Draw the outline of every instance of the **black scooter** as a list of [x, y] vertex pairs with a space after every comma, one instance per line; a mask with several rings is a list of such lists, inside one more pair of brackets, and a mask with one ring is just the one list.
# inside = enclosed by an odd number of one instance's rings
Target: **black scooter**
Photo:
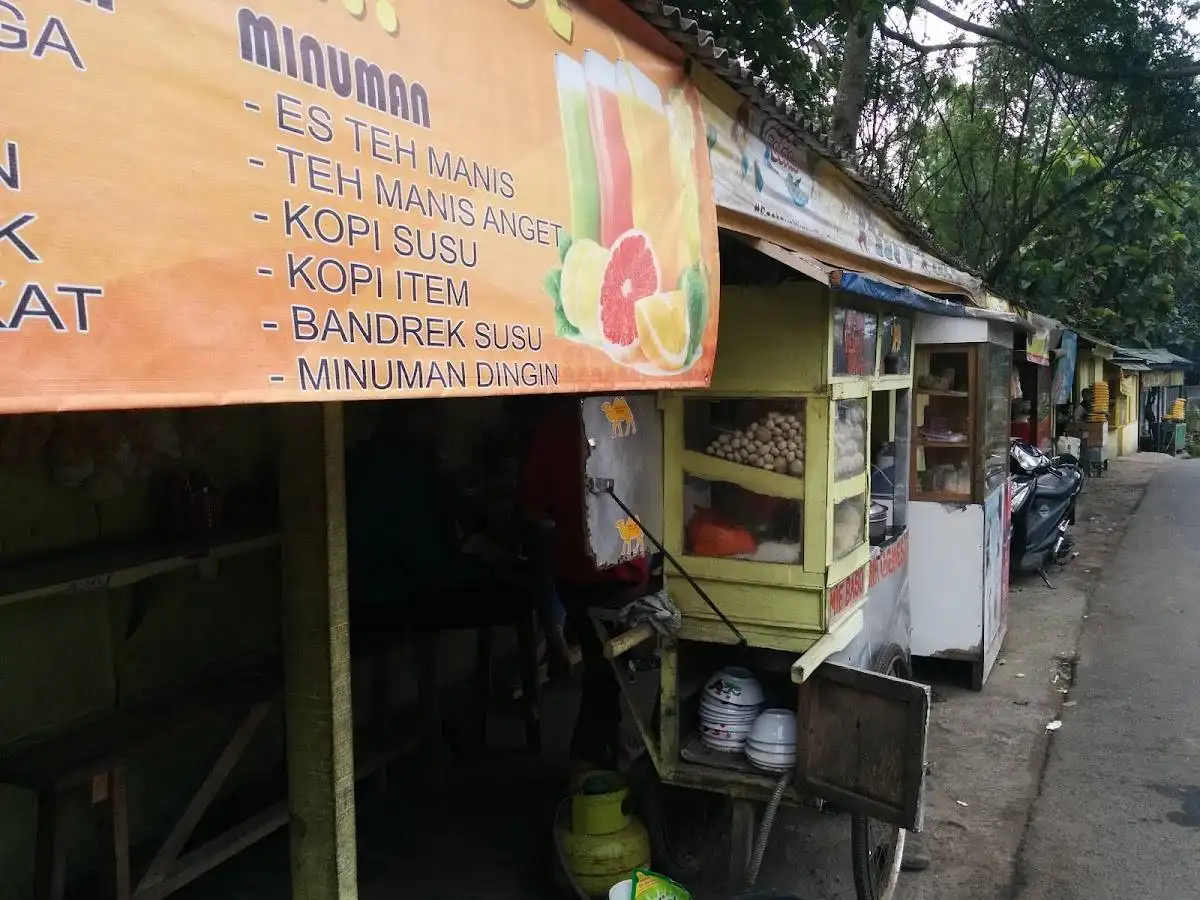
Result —
[[1084, 482], [1078, 459], [1068, 455], [1050, 457], [1026, 442], [1014, 439], [1010, 446], [1010, 459], [1012, 464], [1011, 547], [1011, 571], [1013, 575], [1037, 572], [1048, 586], [1053, 589], [1046, 573], [1047, 565], [1065, 563], [1074, 544], [1068, 529], [1075, 523], [1076, 505]]

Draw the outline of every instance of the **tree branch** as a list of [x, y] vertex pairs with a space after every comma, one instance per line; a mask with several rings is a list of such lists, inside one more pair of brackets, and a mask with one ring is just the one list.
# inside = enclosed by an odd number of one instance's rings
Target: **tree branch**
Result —
[[984, 278], [985, 283], [995, 284], [1011, 263], [1013, 255], [1028, 238], [1054, 213], [1069, 206], [1078, 198], [1103, 182], [1122, 176], [1118, 166], [1141, 153], [1146, 152], [1144, 148], [1139, 147], [1125, 152], [1109, 160], [1100, 170], [1061, 194], [1052, 202], [1026, 221], [1008, 240], [1004, 248], [996, 255]]
[[901, 44], [913, 50], [922, 55], [928, 55], [944, 51], [974, 49], [990, 46], [992, 42], [969, 42], [964, 38], [959, 38], [949, 43], [930, 45], [922, 44], [913, 37], [880, 24], [877, 28], [883, 37]]
[[[915, 5], [931, 15], [966, 32], [1023, 52], [1044, 63], [1063, 72], [1091, 81], [1112, 82], [1128, 80], [1128, 76], [1109, 70], [1095, 69], [1077, 64], [1056, 56], [1037, 44], [1011, 32], [970, 21], [938, 6], [930, 0], [915, 0]], [[1140, 74], [1147, 78], [1166, 80], [1184, 80], [1200, 76], [1200, 62], [1183, 66], [1146, 71]]]

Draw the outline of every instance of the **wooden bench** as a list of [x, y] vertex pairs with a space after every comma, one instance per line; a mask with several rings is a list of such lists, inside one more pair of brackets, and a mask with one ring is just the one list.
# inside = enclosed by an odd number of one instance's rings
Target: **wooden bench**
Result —
[[[158, 900], [171, 894], [288, 823], [287, 802], [279, 802], [184, 853], [198, 826], [272, 709], [283, 700], [283, 677], [277, 666], [231, 672], [185, 688], [166, 697], [117, 711], [0, 758], [0, 783], [26, 788], [38, 795], [38, 816], [35, 855], [35, 900], [62, 900], [66, 891], [66, 815], [71, 795], [85, 795], [91, 802], [100, 851], [99, 895], [107, 900]], [[236, 717], [237, 724], [204, 779], [147, 867], [135, 881], [130, 858], [129, 801], [126, 784], [127, 763], [204, 729], [222, 727]], [[365, 746], [357, 756], [356, 775], [360, 778], [383, 769], [391, 760], [412, 749], [413, 741], [403, 745]], [[383, 642], [372, 642], [371, 656], [388, 648]], [[373, 722], [381, 723], [387, 715], [372, 709]]]

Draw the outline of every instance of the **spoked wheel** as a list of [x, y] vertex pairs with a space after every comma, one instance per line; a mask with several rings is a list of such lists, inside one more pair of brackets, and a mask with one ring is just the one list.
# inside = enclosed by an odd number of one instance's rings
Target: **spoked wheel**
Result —
[[[860, 814], [853, 814], [851, 825], [852, 863], [857, 900], [892, 900], [896, 891], [903, 854], [906, 833], [904, 829]], [[880, 649], [873, 658], [871, 668], [875, 671], [901, 678], [911, 677], [906, 656], [899, 646], [893, 644]]]

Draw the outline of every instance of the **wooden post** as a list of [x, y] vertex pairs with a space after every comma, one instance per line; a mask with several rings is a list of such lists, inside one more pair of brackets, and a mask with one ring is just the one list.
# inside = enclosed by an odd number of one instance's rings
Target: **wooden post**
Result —
[[282, 518], [283, 596], [282, 631], [284, 666], [292, 888], [294, 900], [357, 900], [353, 730], [349, 636], [343, 430], [343, 409], [338, 403], [283, 406], [280, 493]]

